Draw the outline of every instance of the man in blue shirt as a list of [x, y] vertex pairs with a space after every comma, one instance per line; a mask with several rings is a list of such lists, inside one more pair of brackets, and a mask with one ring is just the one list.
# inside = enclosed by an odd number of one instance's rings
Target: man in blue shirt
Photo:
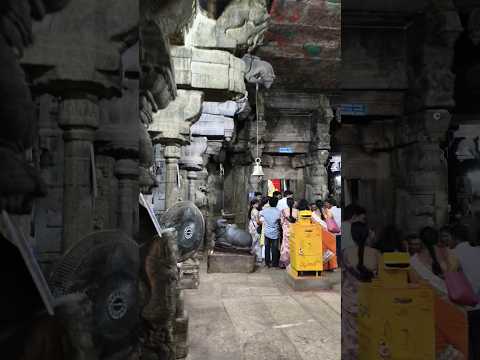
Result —
[[279, 248], [278, 244], [280, 237], [280, 211], [276, 208], [278, 201], [277, 197], [269, 198], [269, 203], [270, 207], [263, 209], [260, 213], [260, 220], [264, 229], [265, 241], [265, 263], [267, 267], [273, 266], [274, 267], [279, 267]]

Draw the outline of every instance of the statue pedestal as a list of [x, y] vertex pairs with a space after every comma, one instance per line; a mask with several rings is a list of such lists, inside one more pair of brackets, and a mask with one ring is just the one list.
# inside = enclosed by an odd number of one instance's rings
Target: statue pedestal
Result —
[[186, 260], [182, 265], [180, 271], [180, 289], [198, 289], [200, 280], [200, 262], [196, 255], [195, 258]]
[[213, 253], [208, 255], [207, 266], [207, 273], [250, 273], [254, 272], [255, 268], [255, 255], [246, 254], [230, 253], [215, 251]]

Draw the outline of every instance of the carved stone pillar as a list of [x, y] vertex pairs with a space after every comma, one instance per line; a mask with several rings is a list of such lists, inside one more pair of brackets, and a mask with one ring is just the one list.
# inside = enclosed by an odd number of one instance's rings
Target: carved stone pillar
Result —
[[90, 100], [84, 99], [66, 99], [60, 104], [59, 125], [64, 131], [65, 172], [64, 177], [64, 211], [63, 250], [68, 249], [92, 230], [93, 218], [93, 174], [92, 170], [93, 142], [96, 128], [98, 127], [99, 109], [97, 104]]
[[411, 231], [417, 231], [425, 225], [437, 226], [444, 225], [448, 220], [448, 176], [447, 163], [440, 145], [446, 138], [451, 118], [450, 111], [455, 105], [454, 95], [455, 85], [455, 76], [452, 70], [456, 41], [463, 29], [457, 9], [452, 1], [436, 2], [432, 1], [423, 18], [419, 18], [409, 30], [411, 49], [416, 58], [411, 60], [410, 77], [410, 89], [407, 100], [408, 117], [399, 126], [397, 133], [400, 145], [409, 144], [403, 149], [397, 150], [397, 161], [398, 167], [397, 222]]
[[166, 165], [165, 192], [166, 192], [165, 197], [166, 207], [167, 209], [175, 204], [176, 202], [181, 201], [181, 195], [179, 183], [179, 160], [181, 156], [181, 148], [179, 144], [174, 144], [165, 146], [165, 151], [164, 153]]
[[400, 130], [404, 135], [403, 142], [416, 142], [404, 151], [398, 153], [398, 160], [401, 165], [401, 173], [398, 185], [397, 203], [402, 204], [402, 208], [397, 208], [397, 222], [411, 232], [415, 232], [428, 225], [438, 227], [448, 222], [448, 173], [447, 162], [443, 155], [440, 143], [444, 140], [450, 122], [451, 116], [448, 110], [428, 110], [411, 116], [408, 120], [407, 126]]
[[115, 165], [115, 174], [118, 179], [119, 198], [117, 211], [118, 227], [127, 233], [128, 235], [133, 236], [136, 234], [138, 226], [138, 206], [134, 206], [138, 202], [139, 186], [139, 165], [137, 161], [130, 159], [119, 159]]
[[329, 156], [329, 152], [326, 150], [318, 150], [307, 158], [306, 177], [306, 198], [310, 200], [316, 200], [320, 199], [324, 200], [328, 195], [328, 175], [326, 165]]
[[182, 148], [182, 156], [179, 163], [181, 168], [187, 170], [188, 191], [187, 192], [188, 199], [196, 203], [196, 191], [200, 186], [205, 185], [198, 181], [199, 179], [198, 173], [204, 169], [204, 155], [207, 148], [207, 137], [193, 137], [190, 144]]
[[186, 145], [190, 143], [190, 126], [197, 121], [200, 115], [203, 98], [203, 93], [196, 91], [179, 90], [177, 98], [164, 109], [154, 114], [153, 122], [150, 126], [148, 130], [152, 138], [153, 143], [165, 145], [164, 150], [165, 166], [165, 196], [167, 209], [181, 199], [181, 190], [179, 184], [179, 160], [181, 157], [181, 146]]
[[115, 175], [115, 167], [116, 159], [110, 154], [97, 153], [95, 159], [95, 165], [96, 167], [98, 196], [95, 200], [95, 209], [94, 230], [102, 230], [117, 228], [117, 212], [119, 199], [118, 198], [118, 179]]

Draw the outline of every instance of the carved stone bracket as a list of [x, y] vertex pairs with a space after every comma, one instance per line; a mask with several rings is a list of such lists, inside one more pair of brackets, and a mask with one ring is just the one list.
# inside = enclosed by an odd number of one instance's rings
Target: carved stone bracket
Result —
[[201, 113], [203, 97], [203, 92], [197, 91], [179, 90], [177, 98], [168, 105], [168, 107], [155, 113], [153, 117], [153, 122], [148, 129], [152, 137], [153, 143], [160, 143], [165, 144], [169, 143], [188, 144], [190, 141], [190, 126], [197, 121]]
[[[263, 42], [264, 34], [268, 27], [269, 17], [266, 0], [234, 0], [229, 2], [225, 9], [219, 14], [215, 11], [216, 16], [212, 17], [202, 10], [200, 2], [197, 1], [198, 5], [197, 11], [191, 25], [187, 30], [186, 37], [186, 44], [194, 47], [227, 49], [232, 52], [239, 51], [252, 51]], [[225, 1], [213, 0], [208, 0], [209, 3], [225, 3]]]

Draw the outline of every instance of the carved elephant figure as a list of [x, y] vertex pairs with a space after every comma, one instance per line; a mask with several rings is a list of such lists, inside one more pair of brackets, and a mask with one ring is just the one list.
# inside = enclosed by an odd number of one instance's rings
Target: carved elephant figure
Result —
[[269, 89], [272, 85], [275, 79], [275, 74], [272, 66], [267, 62], [262, 60], [258, 57], [248, 54], [242, 58], [242, 59], [246, 66], [246, 71], [245, 78], [248, 83], [257, 84], [263, 85], [265, 88]]

